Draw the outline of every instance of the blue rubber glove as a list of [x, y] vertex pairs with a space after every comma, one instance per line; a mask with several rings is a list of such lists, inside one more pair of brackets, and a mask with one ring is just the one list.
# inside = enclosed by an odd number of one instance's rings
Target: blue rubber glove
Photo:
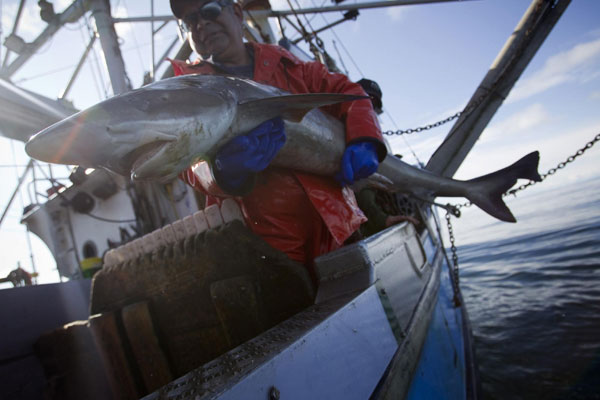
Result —
[[341, 171], [336, 174], [336, 180], [343, 185], [351, 185], [356, 181], [367, 177], [376, 172], [379, 164], [376, 146], [372, 141], [355, 142], [347, 146], [343, 155], [341, 163]]
[[245, 135], [239, 136], [234, 138], [220, 148], [215, 158], [213, 171], [219, 185], [227, 191], [235, 191], [241, 187], [251, 178], [253, 174], [264, 170], [270, 163], [284, 144], [286, 139], [283, 120], [279, 116], [261, 124]]

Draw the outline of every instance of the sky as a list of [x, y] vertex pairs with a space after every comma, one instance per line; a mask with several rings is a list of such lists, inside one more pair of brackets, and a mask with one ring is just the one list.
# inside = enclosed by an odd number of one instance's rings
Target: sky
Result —
[[[468, 1], [362, 10], [356, 21], [348, 21], [319, 35], [327, 50], [337, 61], [339, 67], [354, 81], [364, 77], [377, 81], [382, 89], [385, 113], [381, 117], [383, 130], [408, 129], [435, 122], [460, 111], [472, 95], [530, 3], [526, 0], [476, 0]], [[533, 150], [539, 150], [541, 155], [539, 171], [544, 173], [574, 153], [600, 133], [600, 2], [593, 0], [573, 0], [568, 8], [504, 102], [455, 176], [459, 179], [469, 179], [507, 166]], [[12, 77], [14, 84], [55, 99], [66, 85], [89, 39], [93, 21], [87, 17], [65, 27]], [[0, 249], [3, 255], [0, 278], [19, 265], [31, 271], [31, 258], [24, 226], [19, 223], [23, 207], [31, 202], [31, 186], [25, 186], [16, 198], [0, 228]], [[578, 182], [591, 182], [598, 186], [599, 144], [574, 163], [523, 195], [548, 202], [545, 206], [566, 197], [553, 195]], [[118, 24], [117, 29], [128, 75], [134, 87], [139, 87], [150, 64], [150, 23]], [[97, 46], [84, 66], [68, 98], [80, 110], [112, 95]], [[389, 139], [394, 153], [402, 153], [408, 163], [426, 162], [448, 132], [452, 123], [427, 132]], [[0, 193], [0, 207], [4, 210], [27, 161], [22, 143], [0, 137], [0, 177], [4, 183]], [[58, 279], [50, 253], [40, 240], [31, 234], [34, 259], [40, 274], [38, 282], [52, 282]], [[45, 25], [36, 13], [36, 2], [29, 2], [17, 32], [27, 41], [33, 40]], [[150, 15], [150, 1], [111, 0], [113, 15], [120, 17]], [[492, 238], [495, 220], [471, 206], [456, 223], [458, 232], [474, 223], [484, 227], [489, 223]], [[19, 0], [1, 0], [2, 41], [11, 31]], [[155, 34], [156, 60], [177, 36], [174, 22]], [[341, 18], [341, 13], [328, 13], [310, 17], [302, 23], [316, 29]], [[156, 15], [170, 15], [168, 2], [155, 0]], [[329, 1], [308, 0], [299, 2], [300, 6], [331, 5]], [[286, 0], [272, 1], [273, 10], [289, 9]], [[284, 32], [291, 40], [299, 36], [292, 27], [284, 23]], [[52, 171], [57, 176], [67, 177], [68, 169], [56, 165]], [[53, 1], [56, 10], [61, 11], [70, 3], [65, 0]], [[467, 236], [467, 241], [486, 240], [485, 235]], [[7, 53], [3, 47], [0, 55], [3, 61]]]

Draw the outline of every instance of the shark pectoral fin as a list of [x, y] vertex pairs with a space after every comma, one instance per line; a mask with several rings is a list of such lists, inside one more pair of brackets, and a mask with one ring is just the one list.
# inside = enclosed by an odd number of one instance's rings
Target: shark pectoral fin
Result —
[[266, 110], [271, 117], [282, 116], [283, 118], [293, 122], [300, 122], [309, 111], [316, 108], [348, 101], [369, 98], [365, 96], [342, 94], [320, 93], [312, 93], [310, 94], [302, 94], [278, 96], [261, 99], [250, 100], [238, 103], [240, 110], [246, 115], [264, 115]]
[[490, 215], [502, 221], [507, 222], [518, 222], [508, 207], [502, 199], [502, 193], [499, 194], [485, 195], [479, 195], [468, 196], [468, 199], [476, 205], [481, 209], [486, 212]]

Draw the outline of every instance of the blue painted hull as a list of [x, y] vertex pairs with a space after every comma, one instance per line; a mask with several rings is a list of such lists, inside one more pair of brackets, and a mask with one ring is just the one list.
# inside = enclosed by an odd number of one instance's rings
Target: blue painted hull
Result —
[[407, 397], [408, 400], [427, 399], [463, 399], [468, 398], [468, 393], [473, 382], [468, 382], [469, 370], [468, 366], [471, 361], [467, 359], [466, 347], [471, 345], [466, 339], [464, 329], [466, 316], [462, 313], [463, 307], [456, 308], [454, 304], [454, 293], [447, 265], [444, 261], [438, 298], [419, 360]]
[[[423, 215], [428, 227], [418, 232], [410, 224], [396, 226], [360, 242], [324, 256], [315, 261], [320, 283], [314, 305], [217, 358], [178, 378], [161, 389], [148, 395], [144, 399], [261, 399], [278, 397], [288, 399], [468, 399], [477, 397], [477, 387], [468, 320], [463, 307], [454, 306], [455, 292], [443, 249], [434, 229], [436, 222], [432, 214]], [[40, 363], [32, 356], [33, 341], [43, 332], [54, 327], [51, 322], [34, 329], [19, 328], [28, 335], [4, 332], [5, 338], [18, 339], [23, 358], [15, 354], [10, 364], [4, 363], [10, 378], [3, 387], [14, 390], [27, 384], [33, 391], [19, 398], [38, 398], [43, 386]], [[34, 292], [43, 291], [44, 304], [59, 310], [68, 291], [79, 285], [69, 283], [4, 292], [13, 297], [11, 304], [25, 304], [35, 300]], [[36, 308], [32, 307], [27, 316], [14, 312], [6, 317], [14, 321], [41, 320], [42, 315], [34, 315]], [[81, 301], [82, 311], [72, 319], [86, 319], [87, 303]], [[69, 317], [60, 317], [56, 325], [69, 322]], [[53, 317], [49, 311], [40, 311], [47, 319]]]
[[[257, 337], [175, 381], [144, 399], [214, 398], [227, 399], [259, 399], [280, 397], [287, 399], [401, 399], [465, 399], [477, 397], [468, 323], [463, 307], [454, 307], [454, 291], [445, 255], [439, 241], [425, 231], [419, 234], [410, 230], [412, 225], [388, 229], [354, 246], [350, 246], [317, 261], [320, 283], [316, 304]], [[419, 261], [415, 248], [421, 248], [423, 260]], [[413, 243], [416, 236], [420, 245]]]

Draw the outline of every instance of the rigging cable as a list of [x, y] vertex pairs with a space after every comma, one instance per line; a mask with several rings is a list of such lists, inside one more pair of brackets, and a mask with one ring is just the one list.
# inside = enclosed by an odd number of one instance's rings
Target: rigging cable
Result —
[[295, 28], [301, 33], [302, 37], [308, 38], [305, 40], [309, 41], [308, 37], [309, 37], [308, 33], [303, 25], [290, 0], [286, 0], [299, 26], [299, 28]]
[[350, 53], [347, 49], [342, 40], [341, 40], [333, 29], [331, 29], [332, 33], [334, 36], [339, 42], [345, 52], [356, 69], [359, 72], [360, 76], [364, 77], [363, 73], [354, 59]]
[[19, 84], [22, 83], [32, 80], [45, 77], [67, 70], [71, 69], [76, 65], [74, 64], [73, 64], [65, 66], [50, 70], [43, 73], [21, 78], [14, 81], [15, 84]]
[[[103, 89], [104, 93], [104, 98], [99, 90], [100, 94], [99, 98], [104, 99], [108, 98], [108, 93], [106, 89], [106, 85], [104, 80], [104, 76], [98, 60], [99, 58], [97, 52], [97, 46], [94, 46], [92, 53], [93, 54], [92, 59], [93, 61], [92, 66], [96, 66], [96, 71], [93, 71], [92, 74], [97, 73], [96, 77], [98, 78], [99, 83], [99, 87]], [[88, 34], [91, 38], [91, 35], [98, 35], [95, 31], [90, 25], [88, 18], [84, 16], [85, 24], [88, 30]]]
[[[312, 33], [304, 37], [306, 41], [310, 44], [311, 51], [314, 53], [316, 58], [328, 67], [331, 71], [340, 72], [335, 62], [331, 56], [326, 52], [324, 44], [322, 40], [318, 35], [318, 31], [313, 28], [311, 24], [311, 20], [317, 16], [313, 16], [310, 20], [307, 15], [303, 14], [305, 20]], [[298, 0], [294, 0], [299, 8], [301, 7]], [[316, 46], [312, 43], [312, 38], [314, 38], [316, 42]], [[321, 15], [326, 22], [326, 25], [330, 25], [325, 18]], [[311, 0], [313, 5], [316, 6], [315, 1]]]
[[[135, 29], [131, 29], [131, 33], [134, 44], [134, 47], [136, 51], [140, 65], [140, 70], [144, 71], [146, 67], [144, 61], [144, 59], [141, 53], [140, 48], [141, 47], [139, 43], [135, 34]], [[128, 17], [128, 7], [125, 0], [123, 0], [123, 6], [125, 10], [126, 14], [125, 16]], [[121, 3], [121, 0], [119, 0], [117, 4]], [[152, 60], [153, 65], [155, 61], [156, 60]], [[152, 36], [154, 35], [153, 33]]]
[[[92, 61], [91, 61], [87, 64], [89, 64], [91, 72], [92, 77], [98, 98], [102, 100], [102, 94], [100, 88], [100, 87]], [[83, 31], [84, 25], [82, 25], [79, 30], [82, 41], [85, 43], [86, 39], [85, 38], [85, 32]], [[92, 51], [92, 59], [94, 59], [95, 55], [94, 51], [93, 53]], [[88, 28], [88, 34], [90, 33], [89, 30], [89, 25]], [[93, 36], [96, 33], [92, 32]], [[86, 19], [85, 15], [83, 18]]]
[[[346, 48], [342, 41], [338, 36], [333, 28], [330, 28], [331, 32], [340, 43], [343, 48], [349, 57], [354, 66], [361, 76], [361, 77], [365, 78], [363, 73], [356, 62]], [[419, 165], [424, 165], [423, 164], [405, 137], [403, 137], [405, 144], [408, 148], [412, 154]], [[338, 56], [347, 76], [349, 75], [348, 71], [343, 60], [334, 40], [333, 39], [333, 44]], [[385, 115], [390, 119], [392, 123], [398, 131], [398, 126], [393, 118], [387, 109], [383, 108]], [[323, 14], [320, 14], [325, 23], [325, 24], [329, 25], [329, 22]], [[312, 3], [316, 8], [316, 4], [314, 0], [312, 0]]]
[[0, 165], [0, 168], [24, 168], [28, 165], [21, 164], [17, 165], [18, 164], [10, 164], [6, 165]]
[[[37, 269], [35, 263], [34, 255], [32, 247], [29, 227], [26, 225], [25, 229], [26, 229], [25, 235], [30, 258], [31, 262], [31, 265], [33, 273], [32, 275], [37, 276]], [[16, 154], [14, 144], [14, 140], [10, 140], [12, 157], [13, 158], [13, 162], [16, 166]], [[21, 209], [24, 210], [24, 204], [22, 192], [19, 187], [19, 200], [21, 205]], [[15, 166], [15, 176], [19, 182], [19, 177], [18, 170]], [[34, 277], [34, 282], [37, 283], [37, 278]]]
[[[312, 33], [309, 33], [303, 25], [290, 0], [286, 0], [296, 19], [300, 29], [299, 29], [292, 24], [301, 34], [301, 38], [305, 40], [309, 45], [309, 49], [314, 55], [316, 59], [321, 61], [326, 65], [325, 60], [320, 60], [322, 58], [319, 49], [324, 53], [323, 42], [317, 35], [316, 31], [313, 29], [307, 16], [303, 14], [303, 17], [305, 20]], [[293, 0], [296, 2], [298, 8], [302, 8], [297, 0]], [[313, 38], [316, 38], [317, 46], [313, 42]], [[292, 22], [288, 20], [288, 22]]]
[[[307, 16], [308, 15], [303, 14], [303, 16], [307, 25], [312, 32], [312, 35], [310, 36], [314, 36], [316, 39], [316, 34], [314, 28], [312, 28], [310, 21]], [[298, 8], [301, 9], [301, 7], [298, 1], [299, 0], [294, 0]], [[293, 8], [289, 0], [288, 0], [288, 4], [290, 4], [290, 8], [294, 9]], [[296, 16], [299, 21], [299, 17], [294, 13]], [[312, 1], [314, 5], [314, 0]]]
[[[417, 162], [420, 166], [424, 166], [424, 165], [419, 158], [410, 145], [408, 141], [404, 135], [400, 135], [404, 140], [405, 144], [408, 148]], [[393, 125], [398, 129], [398, 126], [392, 116], [391, 113], [389, 113], [385, 107], [382, 107], [384, 114], [391, 120]]]
[[[361, 77], [364, 77], [364, 75], [351, 55], [345, 46], [343, 42], [339, 37], [333, 28], [329, 29], [340, 44], [347, 55], [356, 69], [359, 73]], [[327, 26], [330, 24], [326, 17], [321, 13], [321, 17]], [[345, 69], [347, 70], [340, 55], [340, 59], [340, 60]], [[317, 6], [314, 0], [311, 0], [313, 6], [317, 7]], [[335, 46], [335, 42], [334, 43], [334, 47], [335, 47], [337, 52], [337, 46]], [[338, 50], [338, 55], [339, 55], [339, 51]], [[348, 73], [345, 74], [348, 75]]]
[[345, 75], [348, 76], [349, 74], [347, 67], [346, 67], [340, 52], [336, 44], [336, 40], [332, 40], [333, 45], [336, 52], [344, 70]]

